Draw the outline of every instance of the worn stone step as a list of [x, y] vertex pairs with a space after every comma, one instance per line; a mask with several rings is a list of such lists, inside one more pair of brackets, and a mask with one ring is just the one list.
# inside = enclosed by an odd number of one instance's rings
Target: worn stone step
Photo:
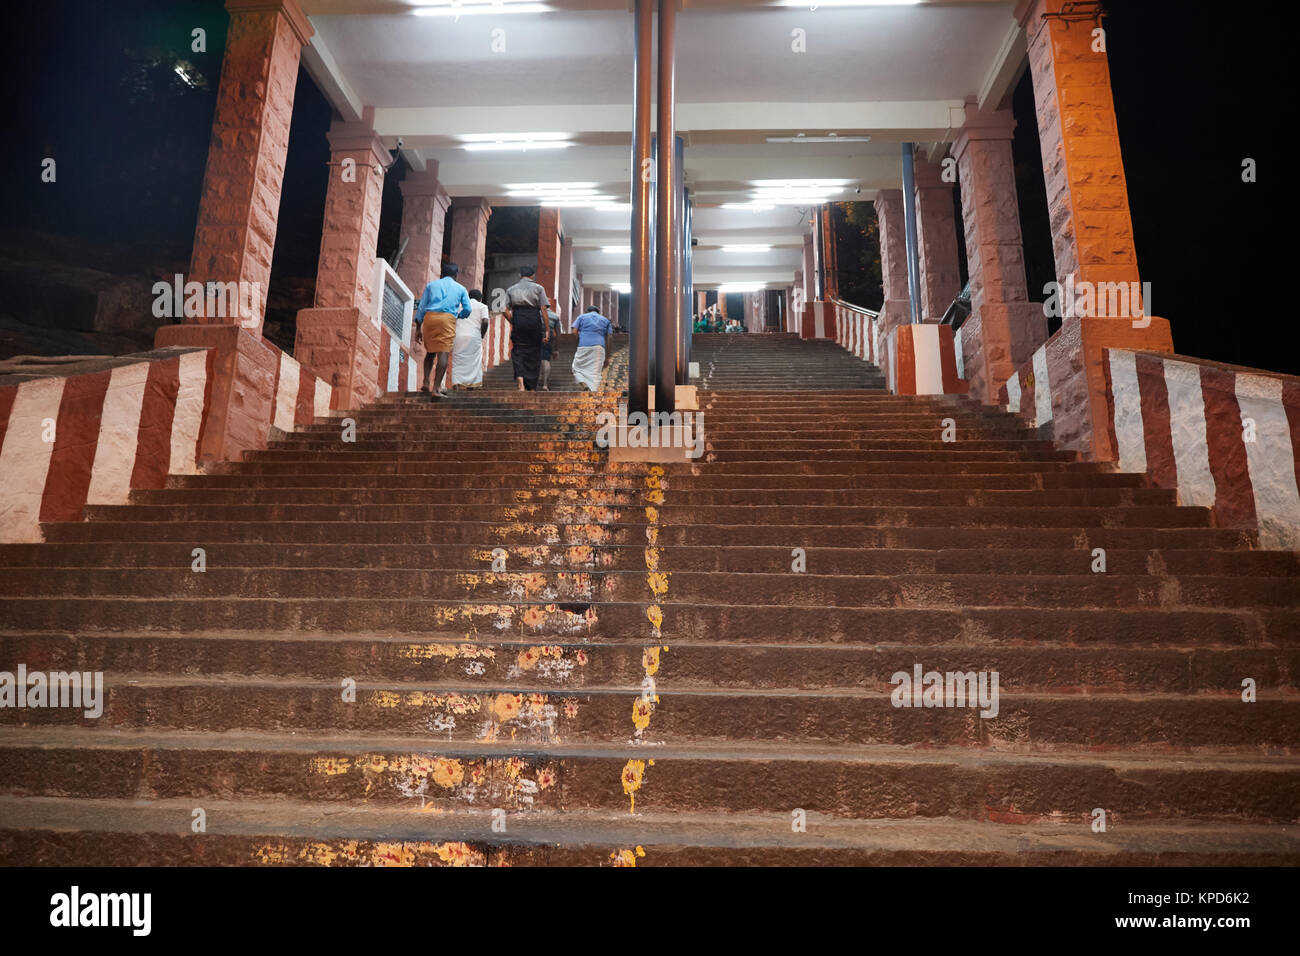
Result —
[[[1038, 750], [1062, 746], [1139, 751], [1192, 750], [1294, 753], [1300, 744], [1300, 695], [1267, 697], [1245, 704], [1238, 693], [1186, 695], [1152, 693], [1068, 695], [999, 692], [996, 712], [976, 707], [897, 707], [889, 689], [779, 689], [659, 688], [652, 706], [636, 686], [569, 689], [488, 687], [407, 682], [386, 684], [357, 683], [355, 701], [343, 700], [339, 681], [105, 674], [103, 715], [89, 719], [79, 707], [0, 708], [0, 726], [94, 726], [102, 729], [144, 727], [213, 732], [232, 730], [426, 733], [444, 740], [510, 740], [519, 746], [563, 740], [789, 740], [874, 744], [962, 746]], [[638, 708], [643, 708], [644, 730], [633, 721]]]
[[158, 865], [337, 865], [404, 866], [487, 865], [609, 866], [830, 865], [922, 865], [1293, 866], [1300, 861], [1300, 839], [1292, 826], [1236, 824], [1142, 824], [1094, 833], [1087, 822], [1013, 825], [978, 821], [912, 820], [842, 821], [811, 815], [805, 832], [793, 832], [789, 810], [763, 814], [717, 814], [582, 812], [508, 816], [506, 833], [493, 832], [491, 807], [444, 814], [421, 814], [404, 807], [339, 809], [327, 803], [207, 800], [206, 815], [225, 822], [204, 835], [191, 833], [193, 799], [146, 801], [0, 797], [0, 861], [38, 864], [65, 863], [71, 856], [83, 865], [118, 866], [146, 861]]
[[99, 633], [0, 632], [0, 660], [47, 671], [229, 676], [265, 673], [298, 678], [386, 681], [421, 680], [514, 687], [525, 682], [560, 689], [577, 689], [592, 684], [638, 684], [648, 673], [669, 687], [770, 688], [886, 687], [897, 672], [910, 673], [917, 662], [936, 672], [998, 671], [1004, 690], [1061, 693], [1156, 691], [1164, 693], [1241, 692], [1243, 674], [1255, 681], [1258, 691], [1295, 690], [1300, 669], [1300, 648], [1263, 646], [1146, 648], [1119, 644], [995, 643], [940, 645], [861, 644], [673, 642], [670, 646], [632, 641], [558, 641], [553, 644], [481, 637], [470, 641], [461, 633], [402, 635], [285, 632]]
[[[800, 489], [833, 491], [950, 489], [971, 490], [1024, 490], [1145, 488], [1140, 474], [1059, 472], [1043, 474], [911, 474], [801, 475], [797, 481]], [[465, 489], [466, 479], [461, 473], [407, 475], [385, 474], [336, 474], [317, 472], [298, 475], [209, 475], [173, 476], [166, 487], [185, 490], [336, 489]], [[605, 474], [533, 474], [523, 471], [474, 476], [474, 488], [516, 490], [542, 489], [645, 490], [645, 476], [629, 472]], [[769, 474], [724, 475], [676, 473], [662, 478], [661, 486], [675, 491], [716, 490], [786, 490], [794, 483], [789, 476]]]
[[[719, 744], [667, 744], [656, 748], [637, 794], [642, 812], [764, 812], [773, 808], [800, 807], [809, 814], [844, 819], [951, 818], [1013, 824], [1090, 821], [1093, 807], [1104, 806], [1123, 825], [1145, 820], [1291, 824], [1300, 796], [1300, 760], [1230, 755], [1139, 756], [1091, 753], [1019, 754], [961, 748], [908, 749], [888, 746], [826, 746], [736, 741]], [[201, 736], [154, 731], [100, 732], [52, 727], [0, 730], [0, 795], [91, 799], [297, 799], [336, 805], [407, 806], [443, 814], [487, 804], [517, 814], [625, 809], [631, 801], [616, 785], [628, 760], [647, 760], [646, 748], [615, 743], [541, 745], [523, 752], [507, 743], [455, 744], [399, 736], [230, 734]]]
[[[661, 604], [663, 640], [765, 642], [775, 633], [788, 643], [864, 643], [953, 644], [976, 640], [993, 644], [1041, 641], [1082, 644], [1136, 644], [1144, 646], [1300, 646], [1300, 609], [1128, 609], [1094, 608], [833, 608], [808, 606]], [[181, 632], [212, 630], [342, 632], [368, 628], [406, 635], [457, 630], [470, 639], [479, 634], [549, 643], [565, 637], [576, 640], [616, 634], [620, 639], [655, 641], [656, 635], [647, 613], [648, 603], [532, 602], [471, 603], [426, 600], [418, 596], [399, 599], [332, 598], [113, 598], [65, 596], [60, 598], [12, 597], [0, 598], [0, 616], [12, 630], [102, 631], [169, 630]]]
[[[967, 527], [1050, 527], [1098, 525], [1135, 528], [1210, 527], [1210, 509], [1151, 505], [1137, 505], [1096, 510], [1085, 507], [918, 505], [880, 506], [803, 505], [799, 506], [751, 505], [677, 506], [670, 501], [657, 507], [663, 524], [750, 524], [823, 525], [840, 521], [846, 524]], [[264, 504], [90, 505], [84, 509], [88, 521], [364, 522], [371, 521], [451, 523], [532, 520], [554, 523], [612, 523], [631, 520], [645, 512], [642, 505], [589, 505], [557, 502], [503, 505], [468, 503], [444, 505], [431, 504], [367, 505]]]
[[[339, 523], [283, 522], [94, 522], [43, 524], [46, 541], [73, 543], [102, 542], [178, 542], [207, 547], [215, 543], [352, 544], [424, 545], [461, 543], [488, 548], [505, 547], [508, 553], [529, 553], [539, 547], [645, 546], [648, 542], [645, 524], [577, 524], [513, 521], [448, 524], [383, 521]], [[1208, 528], [970, 528], [810, 525], [678, 525], [657, 528], [657, 545], [662, 548], [687, 545], [719, 547], [776, 546], [793, 555], [793, 547], [924, 548], [963, 547], [973, 549], [1054, 549], [1062, 551], [1121, 548], [1174, 549], [1217, 548], [1236, 554], [1256, 546], [1255, 532]]]
[[[1079, 506], [1104, 508], [1140, 505], [1176, 505], [1176, 493], [1173, 489], [1146, 488], [995, 489], [895, 488], [891, 489], [683, 488], [679, 482], [668, 482], [672, 506], [723, 505], [816, 506], [871, 506], [964, 505], [968, 507], [1016, 506], [1027, 507]], [[609, 488], [477, 488], [468, 494], [464, 488], [353, 488], [213, 489], [198, 488], [139, 491], [132, 494], [133, 504], [458, 504], [470, 497], [477, 503], [508, 506], [527, 503], [580, 502], [587, 506], [644, 504], [648, 489], [643, 484]]]
[[[836, 575], [807, 573], [737, 573], [720, 582], [715, 572], [667, 571], [658, 593], [671, 593], [662, 603], [797, 605], [831, 608], [885, 607], [912, 608], [1018, 607], [1025, 608], [1284, 608], [1294, 606], [1297, 584], [1295, 577], [1212, 577], [1193, 575], [1157, 578], [1088, 573], [1091, 553], [1076, 552], [1075, 566], [1056, 575], [1010, 576], [1005, 574], [923, 575]], [[622, 571], [460, 571], [394, 568], [272, 568], [223, 566], [215, 553], [200, 574], [189, 565], [134, 570], [117, 568], [12, 568], [0, 583], [0, 596], [56, 597], [62, 594], [154, 598], [322, 598], [356, 594], [368, 601], [405, 598], [415, 594], [427, 599], [490, 603], [505, 601], [560, 602], [631, 602], [654, 599], [645, 569]]]
[[[944, 548], [950, 542], [932, 542], [933, 548], [833, 547], [804, 549], [805, 571], [822, 574], [981, 574], [1052, 575], [1075, 572], [1094, 561], [1090, 549]], [[415, 548], [408, 545], [324, 543], [304, 544], [227, 541], [213, 559], [223, 566], [244, 568], [441, 569], [449, 571], [487, 571], [497, 558], [492, 549], [466, 544], [430, 544]], [[1160, 578], [1181, 575], [1289, 577], [1300, 575], [1300, 554], [1290, 551], [1113, 549], [1106, 550], [1107, 573]], [[190, 544], [160, 541], [102, 542], [90, 549], [80, 543], [0, 544], [0, 567], [119, 568], [175, 568], [192, 566], [194, 558]], [[790, 549], [757, 545], [728, 547], [672, 545], [660, 548], [660, 568], [671, 571], [693, 571], [786, 573], [795, 563]], [[503, 550], [507, 569], [621, 570], [644, 571], [646, 549], [637, 545], [577, 546], [541, 545]]]

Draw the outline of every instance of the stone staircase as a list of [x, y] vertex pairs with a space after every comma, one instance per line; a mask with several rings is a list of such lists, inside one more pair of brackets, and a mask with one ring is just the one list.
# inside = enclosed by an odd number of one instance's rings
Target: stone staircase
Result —
[[886, 388], [884, 376], [875, 366], [858, 359], [831, 340], [804, 340], [792, 333], [694, 334], [691, 359], [700, 365], [699, 386], [708, 390], [755, 389], [776, 390]]
[[[572, 364], [579, 336], [575, 333], [563, 333], [557, 337], [557, 358], [553, 359], [549, 385], [551, 391], [570, 392], [581, 392], [585, 390], [572, 375]], [[511, 361], [507, 359], [485, 372], [482, 389], [489, 390], [517, 390]], [[614, 334], [609, 337], [607, 349], [610, 359], [621, 350], [626, 350], [628, 336], [624, 334]]]
[[[1294, 864], [1300, 861], [1299, 556], [1258, 550], [1252, 533], [1212, 528], [1207, 510], [1177, 507], [1172, 494], [1053, 449], [1010, 416], [964, 401], [890, 396], [873, 388], [878, 372], [817, 342], [753, 335], [696, 337], [708, 451], [694, 465], [611, 465], [593, 442], [595, 413], [614, 408], [619, 384], [600, 394], [463, 392], [443, 401], [396, 395], [355, 413], [356, 442], [343, 443], [339, 419], [323, 420], [215, 473], [180, 478], [121, 507], [92, 507], [85, 523], [46, 525], [46, 544], [0, 546], [0, 669], [104, 671], [107, 703], [96, 721], [73, 709], [0, 709], [0, 860], [6, 863], [401, 864]], [[892, 675], [922, 670], [999, 673], [998, 715], [985, 720], [971, 707], [894, 707]], [[1256, 681], [1258, 701], [1242, 702], [1243, 679]]]

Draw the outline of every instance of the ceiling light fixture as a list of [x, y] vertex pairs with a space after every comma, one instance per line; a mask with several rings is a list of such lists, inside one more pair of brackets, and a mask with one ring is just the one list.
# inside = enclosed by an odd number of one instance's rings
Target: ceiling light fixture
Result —
[[822, 136], [808, 136], [802, 133], [792, 137], [768, 136], [765, 142], [772, 143], [863, 143], [871, 141], [871, 137], [866, 135], [858, 136], [843, 136], [833, 133]]
[[435, 1], [429, 5], [419, 6], [412, 10], [413, 15], [424, 17], [455, 17], [488, 14], [549, 13], [552, 8], [545, 4], [533, 2], [509, 2], [509, 0], [495, 0], [489, 2], [464, 3], [459, 0], [445, 0], [441, 2]]

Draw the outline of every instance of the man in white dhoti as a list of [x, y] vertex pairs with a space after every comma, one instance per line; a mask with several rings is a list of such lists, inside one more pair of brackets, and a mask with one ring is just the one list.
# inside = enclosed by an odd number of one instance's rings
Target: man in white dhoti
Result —
[[490, 318], [488, 307], [482, 300], [481, 290], [469, 290], [470, 310], [468, 315], [457, 320], [452, 356], [452, 389], [476, 389], [482, 387], [483, 369], [483, 337], [486, 333]]
[[578, 317], [573, 326], [573, 330], [579, 334], [578, 346], [575, 352], [572, 367], [573, 374], [578, 383], [590, 391], [597, 391], [600, 385], [605, 361], [605, 343], [613, 328], [610, 321], [593, 308]]

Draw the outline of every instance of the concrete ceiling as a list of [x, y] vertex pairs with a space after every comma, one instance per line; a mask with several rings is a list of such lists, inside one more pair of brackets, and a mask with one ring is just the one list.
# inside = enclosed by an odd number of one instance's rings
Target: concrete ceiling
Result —
[[[760, 211], [720, 207], [752, 200], [759, 182], [812, 181], [839, 189], [829, 199], [872, 199], [878, 189], [901, 186], [900, 143], [940, 144], [949, 141], [964, 120], [964, 100], [973, 95], [982, 104], [1002, 102], [1025, 66], [1024, 38], [1013, 16], [1014, 0], [971, 0], [844, 6], [831, 2], [793, 6], [785, 0], [685, 0], [677, 25], [677, 132], [685, 139], [685, 176], [695, 198], [695, 283], [704, 288], [723, 282], [789, 283], [799, 265], [809, 207], [817, 200]], [[344, 120], [371, 114], [376, 130], [391, 148], [400, 136], [405, 156], [418, 167], [437, 160], [440, 180], [453, 196], [485, 196], [493, 205], [538, 203], [510, 185], [578, 183], [615, 204], [629, 201], [633, 28], [629, 0], [542, 0], [543, 12], [439, 16], [414, 15], [418, 6], [447, 6], [450, 0], [303, 0], [316, 34], [304, 55], [305, 65]], [[574, 208], [561, 212], [565, 233], [574, 239], [577, 267], [589, 286], [627, 282], [628, 256], [599, 250], [629, 243], [628, 209]], [[564, 140], [569, 148], [520, 151], [469, 151], [466, 142], [523, 136]], [[870, 136], [870, 142], [770, 143], [769, 137], [827, 136]], [[722, 252], [721, 244], [772, 245], [768, 252]]]

